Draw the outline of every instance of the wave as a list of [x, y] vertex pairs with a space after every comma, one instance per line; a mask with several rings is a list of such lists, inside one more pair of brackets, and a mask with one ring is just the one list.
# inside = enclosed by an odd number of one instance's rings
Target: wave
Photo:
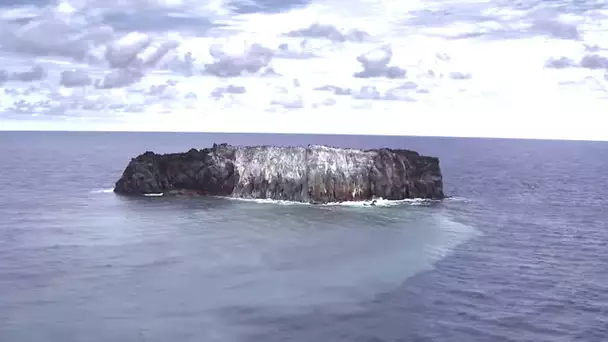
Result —
[[[321, 206], [355, 207], [367, 207], [371, 208], [376, 207], [393, 207], [406, 205], [419, 206], [429, 205], [435, 203], [442, 202], [437, 200], [421, 199], [388, 200], [381, 198], [362, 201], [350, 201], [322, 204]], [[211, 196], [215, 198], [263, 204], [282, 205], [311, 205], [313, 204], [300, 202], [268, 199], [257, 199], [233, 197]], [[113, 193], [114, 189], [112, 188], [93, 189], [90, 193], [101, 194]], [[448, 197], [443, 201], [458, 202], [469, 202], [468, 198], [460, 197]], [[154, 193], [152, 194], [146, 194], [147, 197], [162, 197], [164, 193]]]
[[416, 206], [423, 205], [428, 205], [434, 203], [441, 202], [436, 200], [420, 199], [389, 200], [386, 200], [381, 198], [362, 201], [350, 201], [319, 204], [314, 204], [302, 202], [267, 199], [242, 198], [236, 197], [229, 197], [213, 196], [214, 198], [262, 204], [280, 205], [293, 206], [291, 205], [302, 206], [318, 206], [333, 207], [331, 206], [340, 207], [360, 207], [362, 208], [367, 207], [371, 208], [376, 207], [391, 207], [407, 205], [412, 205]]
[[[321, 204], [321, 206], [352, 207], [370, 208], [377, 207], [395, 207], [407, 205], [416, 206], [423, 206], [443, 202], [439, 200], [432, 200], [419, 198], [396, 200], [389, 200], [381, 198], [362, 201], [349, 201]], [[250, 202], [263, 204], [284, 205], [315, 205], [307, 203], [290, 201], [264, 199], [254, 199], [230, 197], [216, 197], [219, 198], [240, 201]], [[464, 197], [448, 197], [442, 201], [451, 202], [470, 202], [470, 200]]]
[[97, 189], [91, 190], [91, 193], [96, 194], [100, 194], [113, 193], [114, 188], [104, 188], [100, 189]]
[[151, 193], [147, 194], [144, 194], [145, 197], [161, 197], [165, 194], [161, 193]]
[[381, 198], [376, 199], [365, 201], [349, 201], [336, 203], [332, 203], [324, 204], [326, 206], [335, 206], [358, 207], [391, 207], [407, 205], [419, 206], [424, 205], [441, 202], [436, 200], [420, 199], [414, 199], [392, 200], [388, 200]]
[[[96, 194], [107, 194], [114, 193], [114, 188], [105, 188], [101, 189], [97, 189], [91, 190], [91, 193]], [[144, 196], [149, 197], [159, 197], [163, 196], [163, 193], [151, 193], [149, 194], [144, 194]]]

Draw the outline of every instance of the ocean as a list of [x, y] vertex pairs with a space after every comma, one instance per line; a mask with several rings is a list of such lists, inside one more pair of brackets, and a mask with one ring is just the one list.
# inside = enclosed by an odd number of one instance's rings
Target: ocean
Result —
[[0, 130], [164, 131], [352, 134], [608, 140], [605, 129], [608, 86], [608, 5], [607, 1], [491, 0], [460, 1], [450, 0], [123, 0], [109, 1], [87, 0], [0, 0]]
[[[595, 341], [608, 341], [608, 230], [606, 161], [608, 157], [608, 143], [529, 140], [317, 135], [63, 132], [1, 132], [0, 137], [0, 194], [0, 341], [6, 342], [279, 341], [377, 342], [416, 341]], [[209, 146], [213, 143], [295, 145], [312, 143], [351, 147], [401, 147], [440, 157], [446, 193], [453, 197], [440, 202], [409, 201], [397, 202], [380, 201], [378, 206], [346, 205], [314, 205], [214, 198], [123, 198], [110, 191], [130, 159], [143, 151], [174, 152]]]

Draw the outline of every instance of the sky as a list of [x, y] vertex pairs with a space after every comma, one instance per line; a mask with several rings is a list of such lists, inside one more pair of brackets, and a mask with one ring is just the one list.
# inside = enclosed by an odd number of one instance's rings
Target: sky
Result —
[[597, 1], [565, 2], [549, 1], [440, 1], [344, 0], [253, 1], [120, 0], [112, 3], [84, 0], [1, 2], [0, 33], [0, 130], [82, 130], [307, 133], [446, 136], [595, 140], [608, 140], [604, 122], [608, 88], [608, 5]]

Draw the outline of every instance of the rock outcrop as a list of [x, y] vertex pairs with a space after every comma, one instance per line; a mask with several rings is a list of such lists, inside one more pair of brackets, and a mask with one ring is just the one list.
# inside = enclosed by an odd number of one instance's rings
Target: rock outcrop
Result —
[[201, 195], [269, 199], [316, 203], [369, 200], [376, 198], [394, 200], [411, 198], [440, 199], [444, 198], [442, 177], [438, 158], [423, 156], [414, 151], [390, 149], [364, 150], [338, 148], [323, 146], [291, 147], [263, 146], [235, 146], [214, 143], [213, 147], [200, 150], [192, 149], [186, 153], [162, 154], [146, 152], [132, 159], [115, 185], [114, 193], [129, 195], [162, 194], [166, 196], [177, 195]]

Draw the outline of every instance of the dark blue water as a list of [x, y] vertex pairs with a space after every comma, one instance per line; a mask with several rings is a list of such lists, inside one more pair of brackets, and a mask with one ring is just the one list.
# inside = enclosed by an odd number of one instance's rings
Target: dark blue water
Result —
[[[608, 200], [608, 179], [605, 175], [608, 147], [607, 143], [392, 137], [102, 133], [1, 133], [0, 138], [0, 341], [304, 341], [608, 341], [608, 214], [603, 210]], [[223, 141], [242, 144], [297, 144], [320, 143], [356, 147], [404, 147], [440, 157], [447, 193], [457, 198], [439, 204], [411, 203], [382, 207], [284, 205], [217, 199], [125, 199], [108, 192], [130, 158], [144, 150], [179, 151]]]

